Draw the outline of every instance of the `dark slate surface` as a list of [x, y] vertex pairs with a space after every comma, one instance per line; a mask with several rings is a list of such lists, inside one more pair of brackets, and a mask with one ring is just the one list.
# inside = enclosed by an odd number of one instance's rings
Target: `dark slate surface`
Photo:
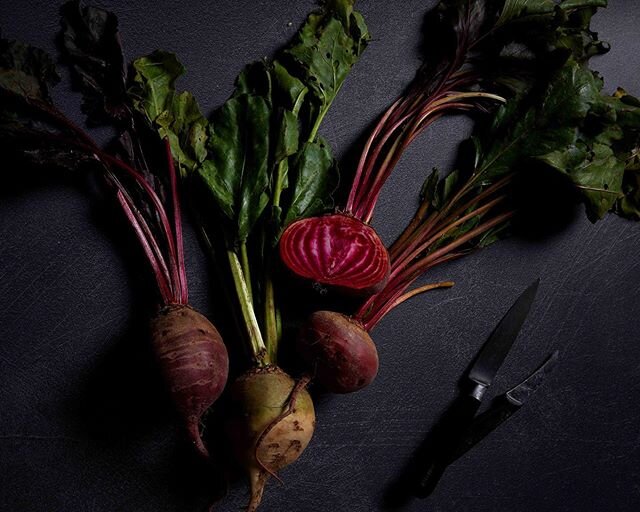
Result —
[[[538, 298], [521, 337], [495, 384], [496, 392], [521, 379], [554, 348], [562, 350], [561, 366], [519, 414], [450, 469], [429, 502], [412, 502], [407, 511], [640, 511], [640, 373], [639, 226], [611, 216], [594, 226], [578, 211], [567, 227], [538, 240], [513, 239], [432, 273], [428, 279], [453, 278], [457, 287], [417, 299], [390, 315], [374, 332], [383, 365], [375, 384], [354, 396], [322, 398], [318, 405], [318, 430], [312, 444], [298, 463], [281, 473], [286, 486], [270, 485], [261, 510], [303, 512], [383, 510], [382, 494], [455, 393], [457, 379], [508, 305], [536, 276], [543, 278]], [[90, 203], [91, 195], [71, 184], [45, 182], [30, 186], [2, 187], [0, 212], [0, 510], [14, 512], [182, 512], [203, 510], [216, 477], [192, 460], [182, 445], [149, 355], [144, 330], [149, 308], [145, 295], [149, 282], [111, 213]], [[290, 36], [313, 5], [313, 1], [175, 1], [101, 2], [120, 16], [122, 36], [129, 58], [160, 47], [176, 51], [189, 70], [181, 85], [193, 91], [207, 113], [225, 99], [242, 64], [270, 53]], [[434, 1], [360, 1], [375, 40], [349, 79], [322, 130], [342, 155], [412, 76], [419, 61], [419, 30], [424, 12]], [[409, 151], [383, 193], [374, 225], [389, 242], [412, 213], [417, 188], [427, 170], [436, 164], [446, 168], [457, 142], [468, 132], [464, 123], [457, 119], [442, 122]], [[611, 0], [609, 9], [596, 18], [595, 26], [614, 48], [595, 64], [606, 76], [609, 91], [619, 84], [640, 95], [640, 5], [634, 0]], [[4, 1], [0, 10], [2, 33], [52, 50], [58, 25], [56, 2], [40, 0]], [[192, 233], [188, 234], [188, 268], [194, 306], [214, 315], [207, 264]], [[236, 481], [216, 510], [236, 511], [246, 502], [246, 488]], [[56, 99], [79, 119], [77, 101], [66, 80], [56, 90]]]

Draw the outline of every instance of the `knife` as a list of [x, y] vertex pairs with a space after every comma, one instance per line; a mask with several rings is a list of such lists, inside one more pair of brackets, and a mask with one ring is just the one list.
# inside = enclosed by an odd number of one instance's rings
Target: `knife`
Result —
[[542, 384], [547, 376], [556, 368], [559, 352], [555, 351], [525, 380], [502, 395], [496, 398], [489, 409], [475, 418], [465, 434], [461, 443], [448, 461], [449, 465], [466, 453], [519, 410], [527, 400]]
[[481, 404], [484, 395], [507, 356], [527, 316], [535, 297], [540, 280], [535, 280], [520, 296], [499, 323], [483, 346], [468, 372], [467, 379], [470, 388], [458, 397], [443, 417], [435, 429], [430, 450], [418, 474], [414, 494], [422, 499], [429, 496], [436, 487], [450, 462], [458, 451], [465, 435], [470, 427]]

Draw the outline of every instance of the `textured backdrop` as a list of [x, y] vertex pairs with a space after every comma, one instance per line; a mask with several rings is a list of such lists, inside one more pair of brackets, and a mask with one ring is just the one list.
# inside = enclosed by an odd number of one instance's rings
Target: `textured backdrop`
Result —
[[[592, 226], [579, 210], [567, 226], [535, 240], [511, 239], [432, 273], [427, 279], [453, 278], [455, 288], [417, 298], [391, 314], [374, 333], [381, 357], [381, 372], [373, 385], [356, 395], [320, 399], [316, 437], [299, 462], [282, 472], [284, 487], [271, 483], [263, 500], [263, 512], [381, 511], [384, 491], [454, 395], [458, 378], [499, 318], [523, 288], [538, 276], [543, 279], [534, 309], [492, 392], [501, 392], [531, 371], [553, 348], [561, 349], [561, 365], [521, 412], [449, 469], [431, 500], [411, 503], [407, 511], [640, 511], [640, 226], [611, 216]], [[119, 236], [110, 212], [90, 203], [90, 195], [75, 185], [45, 180], [0, 189], [0, 510], [10, 512], [187, 512], [203, 510], [214, 476], [196, 463], [181, 444], [148, 351], [145, 327], [148, 312], [148, 277], [142, 273], [130, 238]], [[207, 113], [229, 95], [235, 76], [245, 63], [269, 54], [289, 38], [314, 4], [310, 1], [203, 0], [178, 2], [146, 0], [99, 2], [119, 15], [122, 37], [128, 59], [161, 48], [176, 52], [189, 71], [179, 85], [193, 92]], [[324, 134], [342, 155], [411, 79], [420, 59], [418, 48], [423, 15], [435, 2], [420, 0], [358, 2], [375, 38], [348, 80], [324, 124]], [[418, 186], [431, 166], [447, 167], [457, 143], [469, 132], [461, 118], [441, 121], [405, 156], [383, 193], [374, 224], [386, 241], [390, 242], [413, 213]], [[619, 85], [640, 96], [640, 4], [636, 1], [611, 0], [609, 9], [597, 16], [593, 24], [614, 49], [594, 64], [606, 77], [609, 92]], [[42, 0], [3, 1], [0, 22], [5, 37], [20, 39], [52, 51], [58, 27], [58, 3]], [[192, 232], [187, 233], [187, 264], [194, 306], [216, 317], [207, 262]], [[246, 502], [246, 486], [237, 480], [215, 510], [236, 511]], [[55, 90], [55, 99], [80, 121], [77, 95], [71, 92], [66, 79]], [[20, 169], [1, 169], [19, 175]]]

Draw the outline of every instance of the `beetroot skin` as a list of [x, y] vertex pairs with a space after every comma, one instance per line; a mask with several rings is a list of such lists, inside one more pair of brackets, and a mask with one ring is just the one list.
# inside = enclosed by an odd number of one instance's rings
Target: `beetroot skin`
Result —
[[329, 391], [336, 393], [349, 393], [364, 388], [372, 382], [377, 374], [379, 362], [376, 348], [370, 336], [360, 323], [342, 314], [328, 311], [319, 311], [312, 314], [303, 325], [297, 340], [298, 352], [310, 368], [315, 379]]
[[229, 364], [227, 350], [218, 331], [205, 317], [187, 305], [171, 305], [162, 309], [151, 323], [152, 342], [162, 372], [168, 385], [174, 403], [185, 425], [189, 438], [199, 453], [206, 457], [210, 456], [203, 442], [199, 426], [202, 416], [221, 394], [227, 381]]
[[300, 220], [290, 225], [284, 232], [280, 241], [280, 256], [285, 265], [297, 276], [325, 285], [360, 294], [369, 294], [374, 293], [383, 287], [389, 275], [390, 263], [387, 250], [374, 229], [357, 218], [343, 214], [334, 214]]
[[228, 433], [237, 459], [248, 473], [251, 485], [251, 498], [246, 512], [254, 512], [259, 506], [266, 483], [270, 475], [275, 476], [278, 471], [297, 460], [309, 443], [315, 428], [315, 414], [312, 400], [306, 389], [306, 381], [295, 381], [277, 366], [267, 366], [252, 369], [237, 379], [231, 387], [230, 394], [232, 407], [227, 426]]

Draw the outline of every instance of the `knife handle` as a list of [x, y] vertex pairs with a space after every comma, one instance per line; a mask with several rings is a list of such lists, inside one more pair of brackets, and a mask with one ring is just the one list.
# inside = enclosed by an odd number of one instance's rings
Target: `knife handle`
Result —
[[481, 404], [480, 400], [470, 395], [461, 395], [452, 405], [435, 428], [430, 450], [426, 455], [424, 463], [420, 463], [414, 494], [420, 498], [425, 498], [433, 492], [462, 441]]
[[449, 461], [450, 464], [465, 454], [519, 410], [522, 404], [515, 403], [509, 399], [507, 395], [502, 395], [494, 400], [489, 409], [483, 413], [475, 417], [463, 439]]

